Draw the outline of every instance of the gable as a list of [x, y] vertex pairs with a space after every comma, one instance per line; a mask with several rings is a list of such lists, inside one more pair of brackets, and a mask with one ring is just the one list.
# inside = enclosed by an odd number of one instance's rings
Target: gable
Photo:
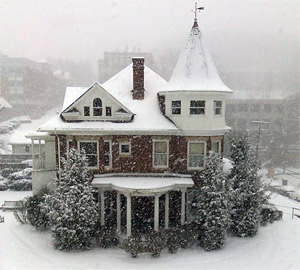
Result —
[[124, 122], [128, 122], [132, 120], [133, 114], [130, 110], [120, 103], [116, 98], [111, 95], [99, 84], [95, 83], [80, 96], [72, 103], [66, 108], [65, 108], [61, 114], [61, 118], [65, 121], [69, 122], [88, 121], [101, 121]]

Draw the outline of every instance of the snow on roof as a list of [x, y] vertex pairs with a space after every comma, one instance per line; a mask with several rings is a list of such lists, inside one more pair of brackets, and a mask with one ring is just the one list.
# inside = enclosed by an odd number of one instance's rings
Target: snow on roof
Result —
[[166, 91], [180, 91], [184, 90], [189, 91], [209, 91], [228, 92], [232, 92], [222, 81], [218, 73], [214, 63], [211, 57], [209, 52], [206, 48], [204, 44], [202, 39], [202, 35], [199, 28], [196, 23], [191, 30], [189, 38], [186, 45], [181, 54], [169, 82], [171, 87], [170, 89], [163, 89]]
[[2, 97], [0, 97], [0, 109], [3, 108], [12, 108], [12, 106]]
[[[50, 131], [83, 130], [90, 131], [113, 130], [129, 131], [135, 130], [139, 131], [152, 130], [177, 130], [177, 127], [162, 114], [160, 110], [157, 97], [157, 93], [164, 88], [168, 87], [168, 83], [152, 70], [146, 66], [144, 70], [145, 88], [144, 100], [133, 100], [131, 91], [133, 88], [133, 73], [132, 64], [131, 64], [117, 74], [102, 85], [102, 87], [128, 109], [135, 114], [134, 118], [131, 122], [125, 123], [120, 123], [97, 121], [75, 122], [65, 122], [58, 116], [55, 117], [48, 122], [41, 126], [40, 131]], [[68, 87], [66, 91], [63, 107], [63, 111], [88, 90], [90, 88], [74, 87]]]
[[[10, 137], [9, 139], [9, 143], [12, 144], [31, 144], [31, 139], [24, 137], [26, 136], [30, 133], [35, 132], [42, 123], [44, 123], [50, 119], [56, 114], [55, 109], [51, 109], [42, 117], [40, 119], [32, 120], [32, 122], [28, 123], [24, 123], [19, 126], [13, 133]], [[40, 132], [39, 135], [43, 135]]]
[[99, 178], [95, 177], [92, 182], [92, 185], [97, 186], [103, 186], [113, 188], [114, 190], [125, 191], [132, 191], [140, 193], [155, 192], [159, 192], [171, 190], [182, 187], [191, 187], [195, 184], [192, 179], [188, 177], [184, 178], [170, 177], [104, 177]]

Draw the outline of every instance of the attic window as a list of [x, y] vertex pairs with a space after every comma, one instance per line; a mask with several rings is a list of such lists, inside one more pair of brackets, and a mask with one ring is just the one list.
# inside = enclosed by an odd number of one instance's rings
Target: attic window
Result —
[[121, 108], [117, 110], [117, 113], [121, 113], [126, 114], [128, 113], [123, 109]]
[[84, 116], [90, 116], [90, 108], [91, 107], [88, 106], [84, 107]]
[[102, 102], [100, 98], [95, 98], [93, 101], [93, 115], [96, 116], [102, 116]]

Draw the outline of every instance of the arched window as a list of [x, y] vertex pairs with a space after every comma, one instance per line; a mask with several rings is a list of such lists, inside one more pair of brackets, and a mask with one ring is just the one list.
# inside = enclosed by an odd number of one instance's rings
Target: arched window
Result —
[[102, 102], [100, 98], [95, 98], [93, 101], [93, 115], [96, 116], [102, 116]]

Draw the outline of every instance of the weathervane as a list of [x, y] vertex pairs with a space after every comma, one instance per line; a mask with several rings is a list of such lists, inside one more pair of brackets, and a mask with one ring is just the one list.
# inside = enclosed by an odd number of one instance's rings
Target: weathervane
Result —
[[201, 12], [199, 11], [204, 10], [204, 7], [201, 7], [197, 8], [197, 3], [195, 3], [195, 8], [193, 12], [193, 10], [191, 11], [195, 14], [195, 18], [194, 19], [196, 23], [197, 20], [197, 12]]

